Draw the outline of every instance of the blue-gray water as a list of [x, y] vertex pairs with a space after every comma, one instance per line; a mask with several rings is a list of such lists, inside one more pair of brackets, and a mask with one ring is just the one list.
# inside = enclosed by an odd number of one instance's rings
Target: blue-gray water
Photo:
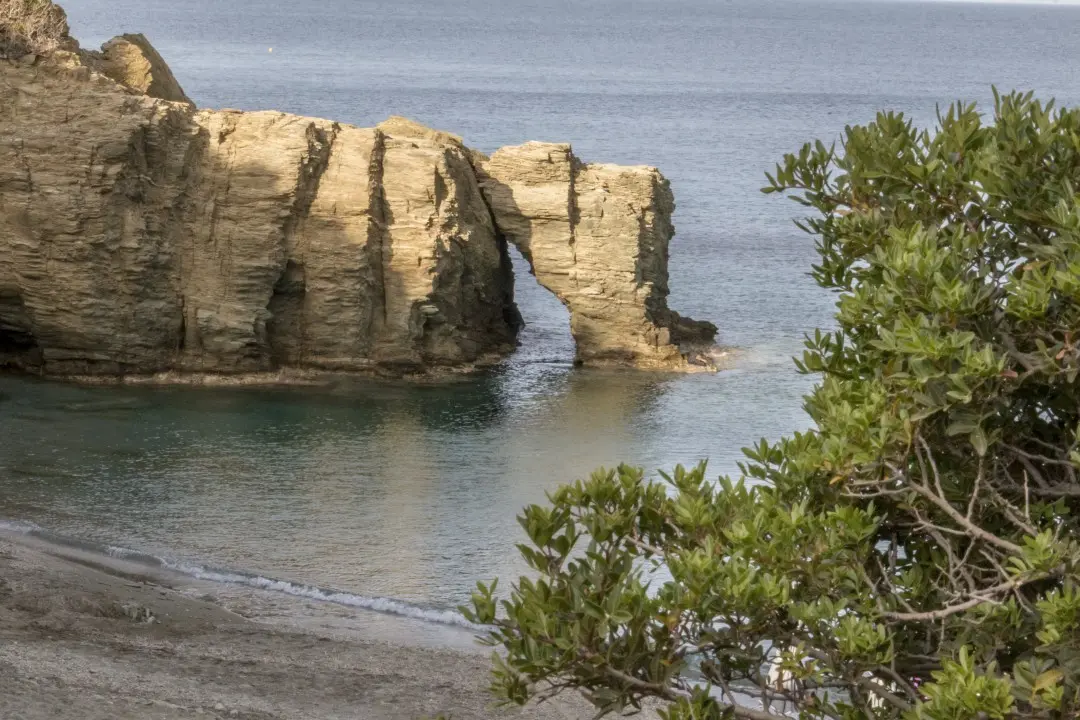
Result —
[[518, 355], [489, 375], [435, 387], [352, 380], [332, 390], [86, 388], [0, 377], [0, 516], [28, 520], [60, 533], [289, 580], [446, 609], [465, 599], [475, 579], [517, 573], [515, 512], [557, 484], [622, 460], [654, 469], [710, 458], [714, 473], [733, 471], [741, 446], [807, 426], [799, 405], [812, 380], [796, 374], [789, 358], [800, 351], [803, 332], [830, 325], [832, 299], [807, 278], [814, 247], [789, 222], [798, 206], [757, 192], [773, 162], [808, 139], [837, 137], [846, 123], [867, 122], [879, 108], [903, 109], [921, 123], [932, 121], [935, 103], [990, 98], [990, 87], [1032, 89], [1070, 104], [1080, 101], [1080, 8], [923, 3], [715, 0], [323, 0], [69, 0], [72, 31], [91, 47], [120, 32], [145, 32], [164, 55], [190, 96], [203, 107], [274, 108], [369, 126], [396, 113], [457, 133], [481, 151], [533, 139], [570, 141], [585, 160], [658, 165], [671, 179], [678, 203], [671, 266], [672, 307], [720, 326], [720, 342], [746, 349], [739, 368], [713, 376], [666, 377], [575, 370], [565, 310], [519, 268], [519, 301], [528, 324]]

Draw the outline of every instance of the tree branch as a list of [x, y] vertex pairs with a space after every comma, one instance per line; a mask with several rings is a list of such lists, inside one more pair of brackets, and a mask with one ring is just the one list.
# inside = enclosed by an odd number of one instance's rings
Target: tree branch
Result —
[[[909, 486], [940, 509], [969, 534], [1010, 553], [1019, 555], [1023, 550], [1017, 545], [992, 534], [974, 524], [952, 506], [943, 496], [936, 493], [922, 483], [910, 482]], [[925, 440], [919, 436], [918, 440], [927, 454], [927, 460], [932, 470], [936, 486], [940, 489], [940, 477], [929, 447]]]
[[[670, 701], [676, 701], [689, 696], [685, 693], [679, 692], [672, 688], [661, 684], [644, 681], [616, 669], [609, 665], [605, 665], [605, 673], [610, 677], [621, 682], [626, 685]], [[764, 711], [750, 708], [731, 702], [720, 702], [725, 710], [730, 710], [734, 717], [746, 720], [791, 720], [787, 716], [779, 715]]]
[[[899, 613], [887, 612], [882, 615], [885, 619], [901, 622], [922, 622], [939, 620], [965, 611], [984, 603], [997, 601], [984, 596], [978, 596], [958, 604], [932, 611], [913, 613]], [[1031, 582], [1045, 579], [1049, 575], [1042, 574], [1023, 580], [1018, 579], [985, 589], [984, 593], [995, 593], [1010, 592]]]

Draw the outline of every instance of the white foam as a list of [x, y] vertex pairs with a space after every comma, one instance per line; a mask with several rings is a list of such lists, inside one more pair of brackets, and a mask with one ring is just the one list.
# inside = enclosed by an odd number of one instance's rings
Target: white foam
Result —
[[42, 528], [34, 523], [25, 521], [10, 521], [0, 520], [0, 531], [9, 532], [20, 534], [28, 534], [42, 532]]
[[[206, 581], [246, 586], [274, 592], [352, 607], [401, 616], [423, 621], [482, 631], [484, 627], [470, 622], [457, 611], [425, 608], [389, 598], [367, 596], [327, 589], [259, 576], [208, 568], [188, 562], [173, 560], [119, 546], [90, 544], [95, 550], [114, 558], [130, 560], [153, 565]], [[0, 532], [40, 536], [65, 545], [73, 545], [74, 541], [50, 534], [33, 522], [0, 520]]]
[[367, 596], [331, 590], [258, 576], [209, 569], [193, 564], [163, 560], [163, 567], [199, 579], [214, 582], [241, 585], [311, 599], [401, 616], [423, 621], [455, 626], [480, 631], [485, 627], [470, 622], [458, 612], [424, 608], [388, 598]]
[[145, 557], [145, 554], [126, 548], [111, 545], [105, 547], [105, 553], [111, 557], [122, 559], [130, 558]]

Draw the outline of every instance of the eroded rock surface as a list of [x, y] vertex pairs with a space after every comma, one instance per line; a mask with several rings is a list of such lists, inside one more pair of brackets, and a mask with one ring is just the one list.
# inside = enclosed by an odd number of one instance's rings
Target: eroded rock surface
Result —
[[[51, 374], [125, 374], [174, 370], [219, 373], [257, 372], [283, 367], [362, 370], [384, 365], [405, 369], [465, 366], [503, 355], [513, 348], [516, 329], [510, 268], [465, 151], [459, 142], [403, 121], [369, 130], [275, 112], [197, 112], [189, 105], [126, 93], [108, 78], [76, 70], [4, 65], [0, 74], [0, 137], [12, 139], [0, 144], [0, 351], [4, 363]], [[66, 116], [69, 122], [40, 122], [40, 118]]]
[[191, 103], [166, 63], [146, 37], [140, 34], [127, 34], [117, 37], [104, 44], [101, 50], [101, 72], [121, 84], [152, 97], [179, 102]]
[[668, 184], [655, 168], [583, 165], [566, 145], [532, 143], [498, 151], [489, 160], [465, 147], [459, 138], [397, 117], [369, 129], [275, 112], [197, 111], [145, 37], [125, 36], [106, 44], [100, 54], [68, 49], [30, 63], [0, 61], [0, 364], [53, 375], [119, 375], [163, 372], [246, 373], [286, 368], [346, 370], [472, 367], [511, 352], [519, 325], [506, 241], [520, 246], [539, 280], [568, 306], [581, 363], [684, 370], [695, 367], [695, 349], [712, 341], [713, 325], [684, 320], [667, 308], [667, 255], [673, 203]]
[[[77, 69], [72, 71], [0, 64], [0, 298], [0, 358], [5, 364], [56, 374], [81, 372], [106, 374], [164, 369], [170, 365], [180, 341], [183, 299], [172, 217], [183, 193], [182, 177], [197, 133], [188, 107], [123, 92], [112, 80]], [[18, 333], [3, 330], [14, 325]]]
[[620, 365], [664, 369], [684, 369], [709, 366], [700, 352], [712, 343], [717, 328], [709, 323], [686, 320], [667, 308], [668, 248], [673, 232], [671, 217], [675, 203], [667, 181], [656, 168], [585, 164], [576, 158], [568, 144], [530, 142], [520, 146], [501, 148], [488, 159], [478, 158], [481, 184], [499, 227], [529, 261], [537, 280], [555, 294], [568, 308], [579, 361], [587, 365]]

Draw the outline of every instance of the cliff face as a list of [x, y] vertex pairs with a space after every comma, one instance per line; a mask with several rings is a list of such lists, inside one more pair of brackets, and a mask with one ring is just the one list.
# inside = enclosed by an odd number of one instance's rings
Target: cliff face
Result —
[[683, 320], [667, 309], [667, 256], [673, 203], [667, 183], [656, 169], [581, 164], [566, 145], [531, 144], [501, 150], [488, 159], [468, 150], [458, 138], [397, 118], [368, 129], [274, 112], [197, 111], [145, 37], [124, 35], [93, 54], [75, 48], [35, 60], [0, 61], [0, 364], [55, 375], [152, 373], [166, 370], [235, 373], [290, 368], [346, 370], [466, 367], [500, 357], [512, 350], [518, 326], [506, 241], [514, 242], [529, 259], [538, 280], [567, 304], [581, 362], [685, 370], [695, 366], [692, 347], [711, 343], [713, 326]]

